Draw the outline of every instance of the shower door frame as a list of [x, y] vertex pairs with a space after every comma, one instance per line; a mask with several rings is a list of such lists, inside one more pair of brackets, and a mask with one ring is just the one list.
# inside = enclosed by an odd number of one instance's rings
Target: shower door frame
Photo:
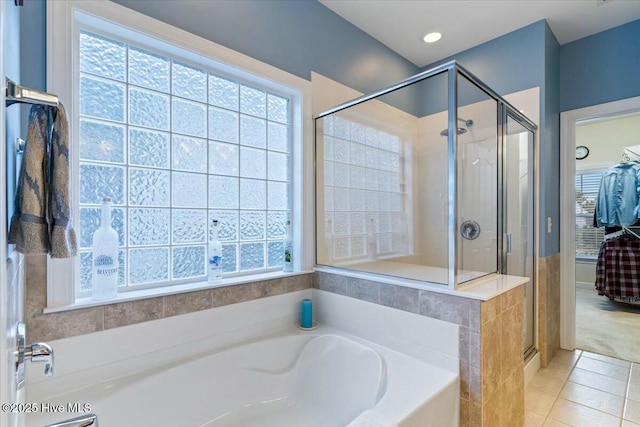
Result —
[[[440, 74], [447, 72], [448, 84], [447, 90], [448, 98], [448, 133], [447, 137], [448, 153], [448, 227], [447, 235], [448, 251], [448, 282], [446, 286], [451, 290], [457, 290], [464, 282], [456, 283], [457, 262], [456, 257], [458, 238], [457, 209], [457, 148], [458, 138], [457, 131], [458, 113], [458, 75], [462, 76], [497, 102], [498, 136], [498, 166], [502, 165], [500, 157], [503, 153], [501, 146], [504, 139], [503, 134], [506, 130], [506, 118], [507, 110], [513, 119], [534, 133], [534, 141], [538, 126], [473, 74], [453, 60], [415, 75], [386, 88], [357, 98], [324, 111], [313, 116], [314, 122], [318, 119], [390, 93], [407, 86]], [[497, 239], [497, 270], [492, 272], [487, 272], [485, 276], [497, 273], [503, 273], [504, 266], [503, 253], [504, 247], [502, 239]], [[538, 180], [537, 167], [537, 147], [534, 147], [534, 178], [536, 185]], [[501, 235], [504, 228], [503, 223], [503, 216], [498, 208], [498, 229]], [[534, 234], [534, 256], [537, 260], [538, 248], [538, 236]], [[501, 182], [499, 178], [498, 196], [502, 191]], [[316, 235], [318, 232], [318, 219], [316, 210]], [[534, 199], [534, 204], [537, 199], [537, 193]], [[535, 220], [531, 227], [535, 228]]]
[[[538, 149], [536, 142], [537, 125], [465, 68], [453, 61], [448, 76], [448, 137], [449, 153], [448, 157], [449, 165], [448, 187], [449, 193], [449, 222], [448, 226], [449, 254], [449, 287], [456, 290], [461, 284], [456, 283], [456, 256], [458, 234], [457, 213], [457, 152], [457, 132], [453, 131], [457, 125], [458, 118], [457, 114], [458, 106], [457, 93], [458, 75], [461, 75], [497, 102], [497, 131], [498, 193], [497, 225], [498, 235], [502, 235], [503, 239], [497, 239], [497, 273], [506, 275], [506, 258], [507, 254], [505, 242], [506, 216], [506, 200], [504, 180], [505, 150], [508, 117], [512, 119], [533, 134], [533, 167], [531, 171], [534, 175], [533, 188], [533, 206], [528, 208], [533, 210], [533, 219], [529, 233], [534, 243], [532, 276], [530, 280], [536, 285], [536, 263], [538, 251], [537, 221], [538, 161]], [[536, 345], [535, 328], [532, 346], [527, 350], [527, 354], [532, 353]], [[534, 293], [531, 297], [531, 301], [534, 305], [534, 314], [533, 325], [535, 325], [535, 304], [536, 298], [534, 285]]]
[[[529, 160], [532, 167], [529, 173], [533, 173], [533, 183], [530, 189], [533, 193], [532, 201], [533, 205], [527, 207], [532, 211], [532, 220], [528, 230], [529, 238], [533, 239], [531, 275], [532, 295], [526, 295], [526, 283], [523, 305], [530, 304], [532, 309], [533, 316], [532, 321], [528, 325], [533, 328], [532, 341], [524, 350], [525, 361], [534, 355], [537, 345], [537, 273], [538, 243], [538, 187], [538, 145], [536, 141], [537, 126], [531, 126], [530, 121], [522, 119], [522, 115], [510, 105], [499, 104], [498, 112], [499, 116], [498, 148], [499, 152], [498, 162], [500, 174], [498, 191], [500, 203], [499, 216], [499, 226], [502, 230], [503, 239], [498, 239], [499, 247], [498, 271], [502, 274], [509, 274], [507, 261], [508, 253], [504, 243], [506, 239], [507, 224], [508, 200], [505, 174], [507, 162], [507, 155], [506, 151], [508, 124], [509, 118], [532, 134], [532, 149], [530, 153], [533, 158]], [[528, 307], [524, 307], [525, 311], [524, 315], [526, 321], [526, 311]]]

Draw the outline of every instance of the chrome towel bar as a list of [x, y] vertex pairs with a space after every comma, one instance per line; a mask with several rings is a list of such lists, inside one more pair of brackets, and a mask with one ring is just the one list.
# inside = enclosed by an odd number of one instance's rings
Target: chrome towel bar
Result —
[[6, 83], [6, 107], [16, 103], [39, 104], [51, 106], [58, 106], [58, 99], [57, 95], [32, 89], [18, 85], [10, 79], [5, 77]]

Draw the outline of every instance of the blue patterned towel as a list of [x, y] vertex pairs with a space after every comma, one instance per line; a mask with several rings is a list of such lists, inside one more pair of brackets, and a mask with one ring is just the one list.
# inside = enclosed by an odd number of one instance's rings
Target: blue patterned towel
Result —
[[54, 258], [63, 258], [75, 256], [77, 252], [76, 236], [72, 227], [69, 171], [68, 125], [66, 111], [60, 103], [57, 108], [38, 105], [32, 106], [29, 117], [27, 142], [19, 178], [16, 196], [16, 211], [11, 222], [9, 243], [15, 243], [18, 251], [27, 255], [48, 253]]

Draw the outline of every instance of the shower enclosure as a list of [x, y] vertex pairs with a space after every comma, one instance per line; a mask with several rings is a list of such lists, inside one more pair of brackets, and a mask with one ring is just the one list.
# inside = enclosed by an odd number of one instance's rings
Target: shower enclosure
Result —
[[[335, 107], [315, 116], [316, 134], [317, 264], [399, 277], [455, 290], [474, 279], [497, 273], [526, 276], [531, 279], [526, 293], [531, 302], [524, 321], [533, 324], [534, 242], [534, 140], [536, 125], [464, 68], [453, 61], [419, 74], [388, 88]], [[529, 327], [531, 338], [524, 340], [533, 344], [533, 328]]]

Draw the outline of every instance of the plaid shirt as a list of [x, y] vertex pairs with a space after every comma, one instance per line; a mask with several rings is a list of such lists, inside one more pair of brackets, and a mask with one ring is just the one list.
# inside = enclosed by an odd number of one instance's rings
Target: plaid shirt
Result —
[[640, 302], [640, 240], [630, 236], [625, 235], [616, 239], [604, 241], [600, 248], [596, 269], [596, 281], [595, 286], [598, 294], [606, 296], [611, 300], [625, 302]]

